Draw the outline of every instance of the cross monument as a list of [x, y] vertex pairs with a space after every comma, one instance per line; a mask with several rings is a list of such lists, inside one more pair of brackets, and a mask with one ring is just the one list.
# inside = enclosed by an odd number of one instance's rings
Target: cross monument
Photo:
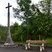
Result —
[[6, 8], [8, 8], [8, 29], [6, 30], [8, 30], [7, 34], [7, 38], [5, 43], [3, 44], [6, 45], [14, 45], [13, 41], [11, 37], [10, 26], [10, 7], [12, 7], [9, 2], [8, 5]]

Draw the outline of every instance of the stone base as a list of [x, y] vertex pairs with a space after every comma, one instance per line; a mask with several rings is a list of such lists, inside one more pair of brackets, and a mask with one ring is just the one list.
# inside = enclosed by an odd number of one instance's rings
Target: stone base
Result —
[[4, 47], [18, 47], [18, 45], [7, 43], [6, 44], [5, 42]]
[[4, 43], [5, 46], [10, 45], [15, 45], [12, 43], [13, 44], [10, 43]]

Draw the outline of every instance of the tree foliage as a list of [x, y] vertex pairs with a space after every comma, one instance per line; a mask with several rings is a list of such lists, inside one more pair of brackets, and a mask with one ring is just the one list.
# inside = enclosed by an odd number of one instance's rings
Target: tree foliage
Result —
[[7, 30], [7, 27], [1, 26], [0, 24], [0, 42], [4, 42], [6, 39], [6, 38], [7, 32], [6, 34]]
[[[14, 12], [16, 12], [16, 17], [20, 19], [23, 19], [24, 21], [22, 22], [22, 26], [24, 26], [25, 28], [27, 28], [26, 30], [27, 30], [27, 33], [26, 34], [28, 37], [32, 39], [38, 39], [37, 37], [39, 37], [40, 34], [42, 40], [42, 38], [46, 38], [46, 37], [51, 36], [52, 33], [51, 33], [52, 30], [51, 30], [52, 27], [51, 27], [52, 26], [52, 16], [51, 17], [52, 13], [51, 13], [51, 0], [43, 0], [39, 2], [38, 4], [35, 5], [35, 4], [31, 4], [31, 0], [17, 0], [17, 3], [19, 5], [20, 8], [19, 9], [16, 9], [14, 8]], [[21, 11], [24, 16], [20, 16], [20, 14], [19, 13], [21, 13]], [[19, 12], [15, 11], [18, 10]], [[19, 15], [20, 17], [17, 16], [17, 15]], [[17, 14], [18, 13], [18, 14]]]

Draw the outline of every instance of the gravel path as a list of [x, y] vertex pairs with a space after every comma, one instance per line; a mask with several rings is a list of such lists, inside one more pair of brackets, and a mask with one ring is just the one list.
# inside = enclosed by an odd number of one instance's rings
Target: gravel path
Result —
[[[3, 47], [1, 48], [0, 46], [0, 52], [39, 52], [39, 48], [37, 47], [31, 47], [31, 49], [25, 50], [24, 47], [20, 46], [16, 48], [12, 47], [14, 48], [10, 47], [11, 48], [7, 47], [9, 48]], [[43, 52], [52, 52], [52, 48], [48, 47], [50, 48], [45, 48], [47, 49]]]

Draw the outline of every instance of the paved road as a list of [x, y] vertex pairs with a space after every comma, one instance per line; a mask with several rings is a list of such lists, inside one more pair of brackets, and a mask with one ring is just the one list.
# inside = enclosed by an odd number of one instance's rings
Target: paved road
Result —
[[[27, 50], [24, 49], [24, 47], [20, 46], [16, 48], [5, 48], [7, 47], [0, 48], [0, 52], [39, 52], [39, 48], [37, 47], [32, 47], [31, 49]], [[47, 49], [43, 52], [52, 52], [52, 48], [45, 48]]]

